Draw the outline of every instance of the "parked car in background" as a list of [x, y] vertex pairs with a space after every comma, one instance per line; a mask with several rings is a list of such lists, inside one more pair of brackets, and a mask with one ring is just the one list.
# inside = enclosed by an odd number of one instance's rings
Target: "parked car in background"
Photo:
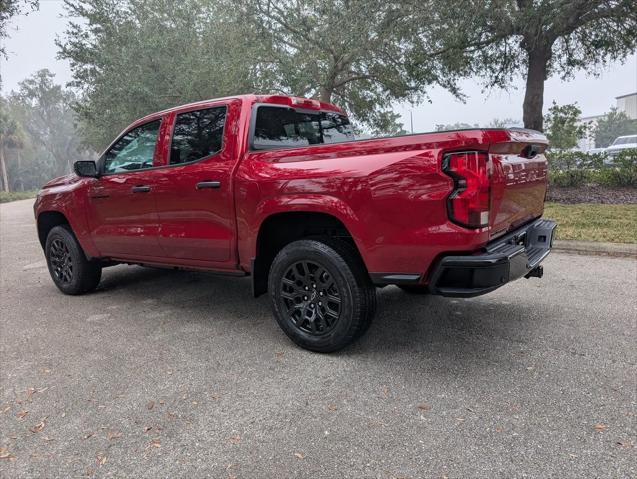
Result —
[[251, 277], [254, 296], [268, 293], [275, 318], [285, 333], [301, 347], [322, 352], [338, 350], [360, 337], [370, 324], [376, 306], [375, 286], [397, 285], [408, 292], [467, 297], [488, 293], [517, 278], [542, 277], [541, 263], [551, 249], [555, 222], [542, 218], [547, 182], [546, 137], [537, 131], [517, 129], [473, 129], [354, 141], [352, 127], [339, 107], [314, 100], [290, 97], [245, 95], [195, 103], [152, 114], [133, 123], [105, 151], [98, 162], [77, 161], [74, 174], [52, 180], [39, 192], [35, 205], [38, 234], [54, 284], [65, 294], [82, 294], [97, 288], [103, 267], [121, 263], [200, 270]]
[[610, 146], [605, 149], [605, 153], [606, 153], [611, 157], [615, 157], [622, 151], [629, 149], [637, 149], [637, 134], [632, 135], [627, 135], [618, 137], [614, 141]]
[[605, 154], [606, 150], [606, 148], [601, 148], [593, 148], [586, 151], [587, 154]]

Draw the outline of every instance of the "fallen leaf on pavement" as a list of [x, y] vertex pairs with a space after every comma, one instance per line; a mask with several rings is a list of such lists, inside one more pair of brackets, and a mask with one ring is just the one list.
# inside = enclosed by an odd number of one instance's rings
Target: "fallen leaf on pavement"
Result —
[[42, 431], [44, 428], [46, 424], [45, 420], [42, 420], [42, 421], [31, 428], [29, 430], [34, 433], [38, 433]]
[[3, 459], [11, 461], [15, 461], [15, 456], [9, 452], [7, 448], [1, 448], [0, 446], [0, 459]]
[[108, 440], [111, 440], [116, 439], [122, 437], [122, 432], [118, 431], [109, 431], [107, 435]]
[[299, 459], [301, 460], [305, 458], [304, 454], [297, 452], [293, 454], [295, 455], [293, 456], [295, 456]]
[[505, 430], [501, 427], [498, 427], [494, 430], [499, 433], [500, 433], [504, 431]]
[[389, 389], [388, 387], [384, 387], [382, 391], [384, 397], [387, 398], [389, 395]]
[[36, 391], [36, 389], [32, 387], [31, 387], [26, 390], [27, 395], [26, 400], [29, 401], [30, 401], [32, 396]]
[[417, 406], [418, 408], [419, 409], [425, 411], [429, 411], [433, 408], [428, 404], [424, 403], [422, 403]]
[[158, 438], [154, 438], [156, 439], [152, 439], [150, 445], [153, 447], [160, 448], [161, 446], [161, 440]]
[[19, 412], [15, 415], [21, 419], [23, 419], [28, 413], [28, 411], [26, 410], [24, 410]]
[[276, 357], [277, 359], [281, 359], [284, 355], [284, 352], [282, 352], [278, 351], [280, 352], [275, 352]]
[[3, 414], [10, 410], [11, 408], [10, 404], [9, 406], [6, 406], [2, 411]]
[[598, 431], [605, 431], [608, 427], [608, 426], [602, 423], [598, 423], [593, 427]]
[[634, 448], [634, 442], [631, 440], [628, 441], [619, 441], [615, 444], [618, 446], [624, 449]]
[[329, 404], [328, 406], [328, 410], [333, 412], [337, 410], [337, 406], [333, 404]]
[[236, 435], [229, 438], [229, 442], [230, 442], [235, 445], [240, 443], [241, 439], [239, 435]]
[[107, 460], [107, 459], [106, 455], [102, 454], [97, 454], [96, 457], [96, 461], [98, 466], [101, 466], [105, 464]]
[[155, 404], [154, 401], [149, 401], [146, 406], [148, 410], [152, 410], [153, 409]]

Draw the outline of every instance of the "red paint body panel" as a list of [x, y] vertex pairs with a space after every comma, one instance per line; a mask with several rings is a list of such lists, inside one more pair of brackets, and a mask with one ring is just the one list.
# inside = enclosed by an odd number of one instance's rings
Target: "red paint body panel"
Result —
[[[70, 176], [46, 184], [35, 203], [36, 216], [47, 211], [59, 211], [67, 217], [88, 256], [232, 272], [249, 272], [261, 224], [271, 215], [295, 211], [327, 213], [339, 219], [350, 232], [370, 273], [420, 273], [424, 282], [434, 259], [447, 252], [474, 252], [498, 235], [542, 215], [547, 176], [546, 160], [542, 153], [547, 141], [542, 135], [528, 131], [474, 130], [443, 132], [251, 152], [248, 145], [251, 116], [255, 102], [290, 105], [305, 109], [340, 111], [337, 107], [320, 102], [289, 97], [248, 95], [196, 103], [150, 115], [132, 124], [125, 131], [155, 118], [163, 118], [155, 153], [154, 168], [93, 179]], [[447, 152], [476, 150], [490, 153], [491, 203], [489, 227], [471, 230], [454, 224], [449, 218], [447, 200], [454, 187], [454, 180], [443, 171], [443, 158]], [[223, 146], [219, 153], [190, 164], [168, 166], [172, 129], [177, 113], [227, 104]], [[153, 191], [138, 202], [128, 193], [130, 185], [149, 184]], [[220, 181], [219, 189], [197, 190], [196, 184], [202, 181]], [[539, 154], [525, 155], [528, 144], [539, 148]], [[99, 191], [110, 191], [109, 198], [99, 198]]]

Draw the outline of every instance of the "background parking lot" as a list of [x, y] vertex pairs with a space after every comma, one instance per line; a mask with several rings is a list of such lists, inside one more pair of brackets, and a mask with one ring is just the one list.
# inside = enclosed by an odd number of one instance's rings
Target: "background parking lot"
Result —
[[637, 262], [633, 259], [552, 254], [545, 264], [545, 279], [521, 280], [487, 296], [465, 300], [411, 296], [392, 286], [379, 291], [379, 312], [368, 334], [347, 351], [329, 355], [314, 354], [295, 347], [274, 323], [267, 298], [251, 299], [249, 280], [127, 266], [106, 269], [98, 292], [78, 298], [61, 295], [49, 278], [32, 217], [32, 199], [1, 205], [0, 374], [0, 477], [361, 477], [384, 478], [466, 477], [636, 477], [636, 399]]

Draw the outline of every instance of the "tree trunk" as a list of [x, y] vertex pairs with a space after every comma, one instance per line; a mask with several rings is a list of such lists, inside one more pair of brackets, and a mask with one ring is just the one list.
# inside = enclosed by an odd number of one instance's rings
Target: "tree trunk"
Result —
[[320, 89], [319, 100], [323, 102], [330, 103], [331, 103], [332, 91], [333, 90], [326, 87], [321, 87]]
[[7, 172], [5, 160], [5, 153], [4, 146], [0, 144], [0, 168], [2, 176], [3, 190], [10, 193], [10, 187]]
[[550, 56], [550, 46], [548, 52], [544, 49], [535, 49], [527, 53], [529, 57], [527, 75], [525, 96], [523, 106], [523, 120], [525, 128], [533, 129], [539, 131], [543, 131], [543, 106], [544, 84], [547, 77], [547, 69]]

